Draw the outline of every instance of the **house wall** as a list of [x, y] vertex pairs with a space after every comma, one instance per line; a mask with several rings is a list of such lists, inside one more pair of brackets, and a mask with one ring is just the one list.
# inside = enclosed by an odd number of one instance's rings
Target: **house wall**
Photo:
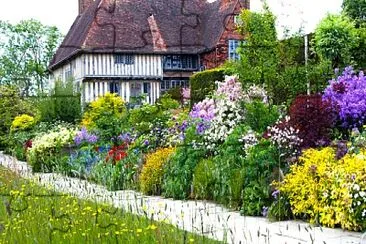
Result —
[[215, 48], [211, 52], [205, 53], [201, 55], [201, 64], [206, 68], [204, 69], [209, 69], [217, 67], [223, 64], [228, 58], [228, 43], [229, 39], [240, 40], [244, 38], [236, 31], [236, 25], [234, 22], [234, 15], [239, 15], [243, 8], [249, 8], [249, 1], [245, 1], [247, 2], [243, 6], [239, 1], [235, 8], [233, 14], [228, 16], [225, 22], [226, 23], [226, 27], [223, 32]]
[[162, 55], [134, 55], [134, 64], [121, 64], [115, 63], [115, 56], [111, 54], [83, 54], [53, 71], [54, 78], [55, 80], [59, 79], [63, 81], [67, 81], [67, 72], [71, 70], [74, 81], [79, 81], [85, 78], [90, 78], [97, 77], [101, 78], [105, 77], [116, 78], [120, 78], [137, 79], [142, 78], [161, 79], [163, 75]]
[[134, 56], [134, 64], [115, 64], [115, 56], [111, 54], [84, 54], [82, 57], [82, 64], [83, 68], [81, 72], [84, 77], [91, 77], [95, 76], [102, 77], [115, 77], [138, 78], [162, 78], [163, 74], [162, 55], [148, 55], [150, 54], [142, 55], [138, 54]]
[[129, 101], [131, 96], [131, 89], [134, 83], [142, 84], [142, 89], [144, 83], [149, 84], [149, 90], [147, 93], [147, 102], [153, 103], [160, 97], [160, 82], [163, 78], [163, 63], [162, 65], [163, 56], [159, 55], [134, 55], [134, 60], [133, 64], [125, 64], [115, 63], [115, 56], [112, 54], [83, 54], [74, 59], [53, 71], [53, 77], [51, 83], [57, 80], [65, 82], [69, 79], [73, 79], [75, 83], [81, 92], [83, 102], [90, 102], [110, 91], [110, 82], [115, 82], [119, 83], [120, 89], [119, 94], [125, 101]]

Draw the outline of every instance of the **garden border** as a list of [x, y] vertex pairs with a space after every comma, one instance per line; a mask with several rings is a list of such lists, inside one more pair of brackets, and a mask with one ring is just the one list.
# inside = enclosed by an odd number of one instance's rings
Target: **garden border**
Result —
[[203, 234], [211, 238], [222, 241], [226, 239], [228, 243], [327, 243], [331, 244], [342, 243], [348, 243], [361, 244], [366, 243], [365, 234], [335, 229], [319, 227], [315, 227], [300, 221], [269, 222], [267, 218], [255, 217], [241, 216], [239, 212], [234, 212], [214, 203], [203, 201], [195, 201], [191, 200], [185, 201], [166, 199], [161, 197], [145, 196], [141, 193], [129, 190], [110, 192], [104, 187], [82, 180], [63, 176], [59, 174], [49, 174], [37, 173], [33, 174], [31, 168], [27, 164], [0, 152], [0, 166], [7, 168], [25, 178], [35, 180], [38, 184], [50, 187], [56, 191], [70, 194], [83, 199], [89, 199], [99, 202], [107, 202], [118, 208], [159, 221], [165, 221], [172, 224], [181, 229], [199, 234]]

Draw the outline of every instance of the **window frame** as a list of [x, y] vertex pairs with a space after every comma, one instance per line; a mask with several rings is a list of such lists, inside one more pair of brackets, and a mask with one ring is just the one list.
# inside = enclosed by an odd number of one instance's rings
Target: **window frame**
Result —
[[132, 54], [115, 54], [114, 57], [114, 63], [117, 64], [133, 65], [135, 62], [135, 56]]

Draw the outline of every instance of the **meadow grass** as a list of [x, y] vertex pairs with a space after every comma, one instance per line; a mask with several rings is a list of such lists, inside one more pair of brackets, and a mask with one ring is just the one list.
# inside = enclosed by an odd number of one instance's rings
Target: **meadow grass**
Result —
[[184, 231], [166, 223], [153, 221], [145, 217], [131, 214], [104, 204], [99, 204], [89, 201], [81, 200], [71, 196], [58, 193], [46, 188], [41, 187], [30, 181], [20, 178], [10, 171], [0, 167], [0, 243], [122, 243], [218, 243], [218, 242], [199, 235], [197, 235]]

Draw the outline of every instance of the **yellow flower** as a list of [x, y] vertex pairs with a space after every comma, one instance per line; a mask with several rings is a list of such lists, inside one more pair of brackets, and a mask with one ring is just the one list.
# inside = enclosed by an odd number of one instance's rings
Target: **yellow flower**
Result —
[[137, 229], [136, 232], [138, 233], [142, 233], [144, 231], [141, 229]]
[[159, 192], [159, 191], [163, 176], [163, 170], [164, 166], [167, 161], [175, 152], [175, 148], [161, 148], [152, 153], [146, 155], [146, 162], [142, 170], [140, 177], [140, 181], [141, 191], [146, 194], [155, 194]]

